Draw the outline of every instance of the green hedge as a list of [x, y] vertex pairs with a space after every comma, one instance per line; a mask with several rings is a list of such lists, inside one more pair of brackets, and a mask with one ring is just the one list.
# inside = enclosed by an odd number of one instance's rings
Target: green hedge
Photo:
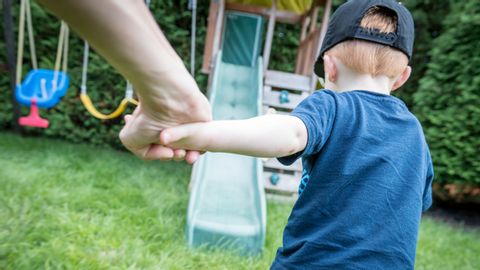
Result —
[[430, 55], [431, 59], [425, 76], [420, 82], [420, 89], [414, 96], [414, 111], [423, 123], [434, 161], [437, 181], [441, 183], [453, 183], [460, 182], [480, 185], [480, 160], [479, 156], [480, 142], [480, 57], [478, 49], [480, 38], [480, 2], [476, 0], [468, 0], [455, 3], [449, 16], [445, 19], [444, 26], [445, 31], [434, 41], [434, 47]]
[[411, 12], [415, 22], [415, 36], [414, 53], [410, 63], [413, 70], [412, 75], [408, 82], [400, 89], [393, 93], [397, 96], [404, 100], [409, 107], [411, 107], [413, 102], [413, 95], [418, 89], [419, 85], [419, 81], [425, 74], [430, 58], [429, 53], [433, 46], [433, 40], [442, 32], [443, 26], [443, 21], [450, 10], [451, 0], [444, 0], [440, 1], [436, 0], [406, 0], [402, 2]]

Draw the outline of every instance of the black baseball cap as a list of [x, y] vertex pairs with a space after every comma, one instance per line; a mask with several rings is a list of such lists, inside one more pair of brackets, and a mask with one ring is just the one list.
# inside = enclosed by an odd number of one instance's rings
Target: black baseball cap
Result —
[[[327, 32], [323, 41], [319, 56], [316, 61], [314, 69], [317, 76], [323, 77], [323, 56], [325, 52], [339, 43], [348, 40], [364, 40], [389, 46], [399, 50], [405, 54], [410, 59], [412, 55], [414, 38], [414, 24], [413, 19], [409, 11], [399, 2], [392, 0], [350, 0], [338, 8], [334, 13], [330, 19]], [[396, 14], [397, 20], [396, 32], [386, 33], [382, 33], [376, 29], [367, 29], [360, 26], [360, 23], [367, 11], [374, 7], [381, 7], [389, 10]]]

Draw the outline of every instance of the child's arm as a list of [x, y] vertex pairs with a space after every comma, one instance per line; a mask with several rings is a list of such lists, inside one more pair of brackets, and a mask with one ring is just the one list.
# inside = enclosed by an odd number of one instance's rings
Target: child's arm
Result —
[[287, 156], [303, 150], [307, 143], [307, 131], [304, 123], [298, 117], [283, 115], [266, 115], [244, 120], [230, 120], [188, 124], [165, 129], [160, 136], [161, 143], [171, 147], [192, 150], [235, 153], [245, 155], [261, 157], [278, 157]]

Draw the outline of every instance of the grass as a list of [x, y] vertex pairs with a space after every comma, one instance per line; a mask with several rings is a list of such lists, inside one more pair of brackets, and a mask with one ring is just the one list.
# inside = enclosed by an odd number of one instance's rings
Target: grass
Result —
[[[291, 208], [289, 204], [268, 203], [268, 222], [266, 246], [262, 256], [251, 258], [243, 258], [225, 251], [190, 250], [186, 247], [184, 232], [188, 194], [187, 189], [190, 167], [180, 163], [143, 162], [127, 153], [90, 146], [69, 144], [61, 141], [39, 138], [23, 138], [7, 133], [0, 133], [0, 269], [228, 269], [267, 269], [274, 257], [276, 250], [281, 244], [281, 236]], [[429, 219], [423, 219], [417, 254], [417, 269], [480, 269], [480, 231], [454, 227]]]

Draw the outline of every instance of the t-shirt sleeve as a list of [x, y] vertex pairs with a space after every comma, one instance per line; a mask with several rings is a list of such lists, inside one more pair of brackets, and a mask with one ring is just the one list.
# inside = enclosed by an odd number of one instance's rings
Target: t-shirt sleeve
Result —
[[427, 210], [431, 207], [432, 203], [432, 183], [434, 176], [433, 164], [431, 158], [429, 151], [427, 154], [427, 163], [428, 169], [427, 167], [426, 181], [423, 196], [422, 212]]
[[319, 152], [329, 136], [334, 121], [336, 108], [335, 104], [335, 100], [331, 93], [324, 91], [318, 91], [308, 97], [304, 100], [292, 111], [291, 115], [297, 117], [302, 120], [306, 127], [308, 136], [306, 147], [301, 151], [289, 156], [278, 158], [279, 162], [285, 165], [290, 165], [298, 159], [298, 158], [313, 155]]

